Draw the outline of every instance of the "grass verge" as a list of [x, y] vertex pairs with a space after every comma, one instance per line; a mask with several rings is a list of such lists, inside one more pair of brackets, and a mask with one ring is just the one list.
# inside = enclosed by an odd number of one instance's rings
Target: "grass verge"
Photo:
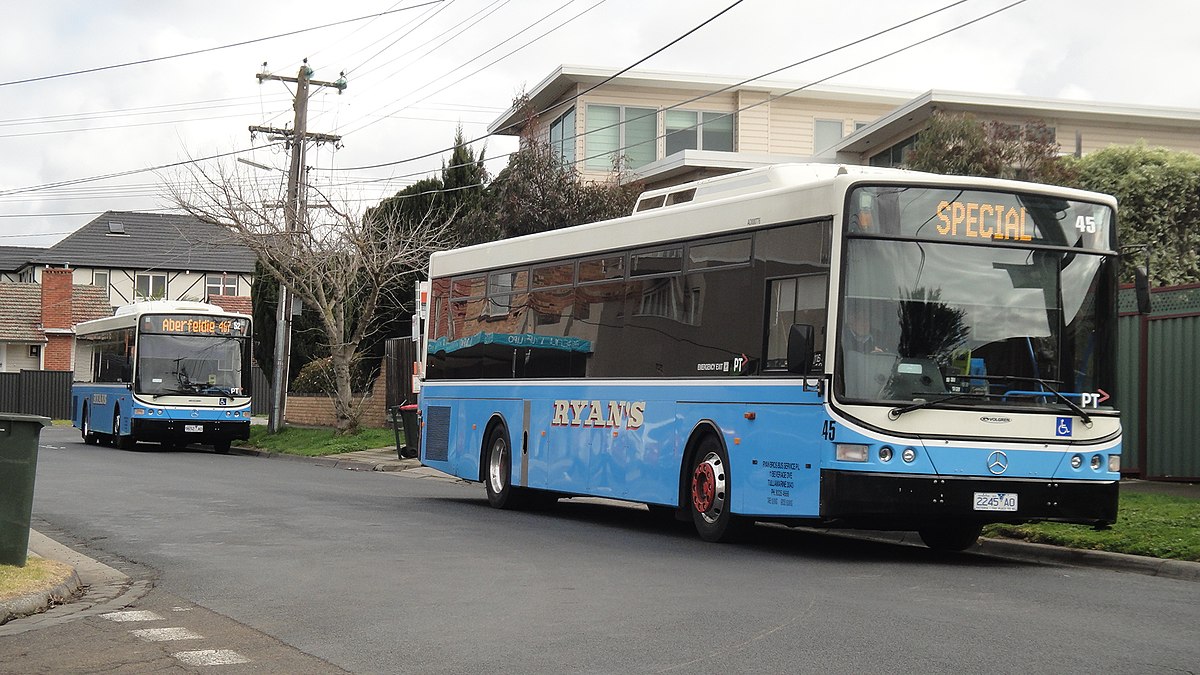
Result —
[[0, 601], [8, 600], [32, 593], [51, 589], [67, 580], [70, 576], [72, 568], [63, 563], [30, 555], [24, 568], [11, 565], [0, 565]]
[[989, 525], [984, 530], [984, 536], [1015, 539], [1075, 548], [1106, 551], [1189, 561], [1200, 561], [1200, 500], [1166, 495], [1123, 492], [1120, 496], [1118, 519], [1111, 529], [1098, 531], [1083, 526], [1054, 523], [1041, 523], [1021, 525]]
[[241, 442], [242, 445], [277, 453], [307, 456], [323, 456], [349, 452], [395, 446], [395, 437], [392, 429], [366, 428], [351, 436], [338, 436], [329, 428], [315, 428], [285, 427], [279, 434], [270, 434], [265, 426], [255, 425], [251, 427], [249, 440]]

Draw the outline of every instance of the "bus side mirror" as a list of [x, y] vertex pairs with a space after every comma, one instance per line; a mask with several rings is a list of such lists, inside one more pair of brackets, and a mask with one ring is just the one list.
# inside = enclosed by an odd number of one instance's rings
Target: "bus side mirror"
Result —
[[1137, 305], [1137, 310], [1139, 314], [1149, 314], [1152, 310], [1148, 271], [1145, 267], [1139, 266], [1134, 269], [1135, 279], [1135, 289]]
[[809, 371], [813, 356], [814, 348], [814, 326], [807, 324], [793, 324], [789, 330], [787, 349], [788, 372], [795, 374], [806, 375]]

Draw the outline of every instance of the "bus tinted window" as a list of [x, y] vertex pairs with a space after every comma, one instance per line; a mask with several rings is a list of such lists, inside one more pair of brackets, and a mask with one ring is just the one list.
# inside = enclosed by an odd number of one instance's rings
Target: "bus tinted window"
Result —
[[578, 280], [580, 284], [585, 283], [624, 278], [625, 260], [624, 255], [617, 255], [589, 259], [580, 262]]
[[713, 243], [691, 245], [688, 250], [688, 266], [689, 270], [745, 264], [750, 262], [752, 238], [746, 237], [738, 239]]
[[671, 248], [631, 255], [631, 265], [630, 272], [631, 276], [642, 276], [678, 272], [682, 270], [683, 256], [682, 247]]

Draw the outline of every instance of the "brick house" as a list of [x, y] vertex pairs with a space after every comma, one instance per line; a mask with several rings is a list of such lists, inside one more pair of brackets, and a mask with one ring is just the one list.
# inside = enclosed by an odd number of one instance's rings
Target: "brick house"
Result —
[[16, 372], [22, 370], [74, 370], [75, 340], [73, 326], [77, 323], [111, 315], [111, 309], [102, 289], [91, 286], [72, 283], [73, 271], [65, 268], [48, 268], [41, 270], [41, 284], [22, 282], [0, 283], [0, 304], [5, 310], [0, 316], [0, 372]]
[[222, 227], [205, 223], [186, 215], [107, 211], [50, 248], [0, 247], [0, 281], [39, 282], [45, 268], [71, 268], [75, 284], [94, 286], [102, 290], [110, 309], [141, 300], [186, 300], [207, 301], [215, 296], [251, 297], [256, 258], [251, 250], [239, 243]]

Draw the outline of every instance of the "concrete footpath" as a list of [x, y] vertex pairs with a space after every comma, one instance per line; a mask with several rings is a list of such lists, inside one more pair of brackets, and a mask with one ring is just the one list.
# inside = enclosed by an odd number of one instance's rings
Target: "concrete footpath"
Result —
[[[122, 609], [150, 591], [151, 582], [134, 581], [121, 572], [70, 549], [31, 529], [29, 548], [33, 555], [63, 562], [73, 568], [71, 573], [47, 590], [0, 602], [0, 636], [14, 634], [87, 616]], [[1070, 548], [1011, 540], [983, 538], [966, 553], [1042, 564], [1096, 567], [1182, 580], [1200, 582], [1200, 563]], [[405, 477], [452, 481], [459, 479], [420, 464], [417, 459], [399, 459], [394, 447], [345, 453], [330, 457], [305, 457], [234, 447], [232, 453], [275, 460], [299, 462], [355, 471], [404, 472]], [[1121, 485], [1122, 492], [1159, 493], [1200, 499], [1200, 484], [1124, 480]], [[916, 533], [813, 529], [834, 536], [859, 538], [924, 547]]]

